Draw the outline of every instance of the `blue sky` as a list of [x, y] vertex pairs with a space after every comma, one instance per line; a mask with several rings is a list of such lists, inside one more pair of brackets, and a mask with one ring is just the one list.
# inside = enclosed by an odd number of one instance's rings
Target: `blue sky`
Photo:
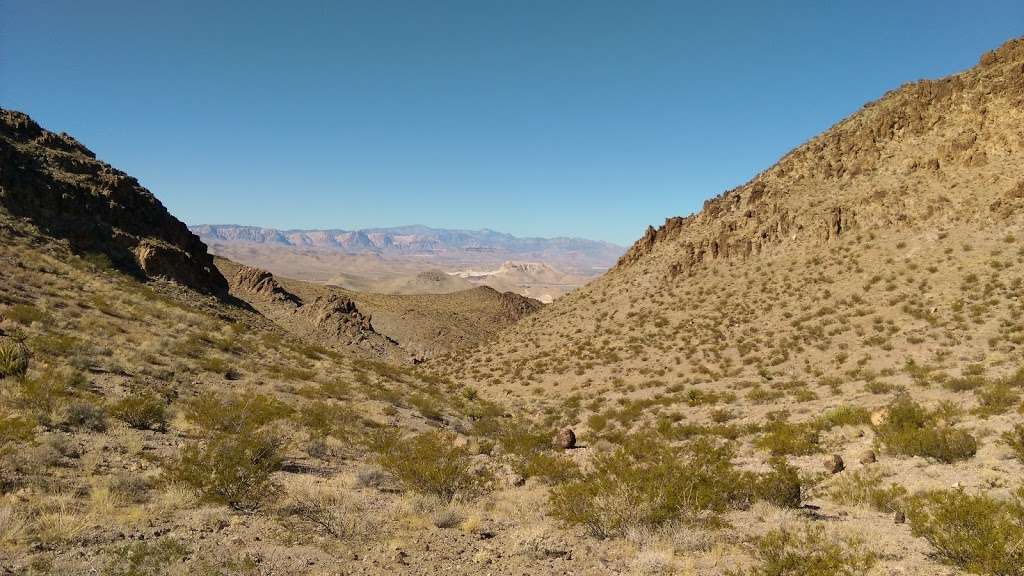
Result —
[[795, 146], [903, 82], [945, 75], [972, 66], [983, 52], [1024, 31], [1024, 3], [1019, 0], [670, 2], [646, 1], [301, 1], [283, 2], [0, 0], [0, 106], [26, 111], [50, 129], [72, 133], [105, 160], [135, 176], [188, 223], [242, 223], [284, 228], [353, 228], [418, 223], [437, 227], [490, 228], [519, 235], [572, 235], [630, 244], [650, 224], [700, 209], [703, 200], [744, 182]]

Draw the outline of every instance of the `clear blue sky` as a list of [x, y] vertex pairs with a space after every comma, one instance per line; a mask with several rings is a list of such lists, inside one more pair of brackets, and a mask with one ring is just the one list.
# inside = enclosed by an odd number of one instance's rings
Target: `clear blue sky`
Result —
[[491, 228], [520, 235], [572, 235], [630, 243], [650, 224], [699, 209], [703, 200], [749, 179], [790, 149], [904, 81], [940, 76], [972, 66], [983, 52], [1024, 31], [1024, 4], [1021, 0], [660, 2], [654, 1], [280, 1], [0, 0], [0, 106], [26, 111], [50, 129], [72, 133], [105, 160], [139, 178], [178, 216], [189, 223], [238, 223], [281, 227], [367, 227], [417, 223], [440, 227]]

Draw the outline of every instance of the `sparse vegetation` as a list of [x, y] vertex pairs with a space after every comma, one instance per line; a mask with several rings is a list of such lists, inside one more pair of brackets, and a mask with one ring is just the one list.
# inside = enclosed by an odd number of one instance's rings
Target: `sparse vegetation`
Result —
[[938, 422], [937, 414], [929, 412], [908, 397], [901, 396], [888, 405], [888, 414], [883, 423], [875, 428], [879, 439], [891, 452], [902, 455], [930, 457], [948, 463], [972, 457], [977, 450], [977, 441], [968, 433]]
[[866, 550], [863, 540], [853, 537], [826, 536], [822, 529], [808, 526], [798, 530], [774, 530], [757, 540], [755, 556], [757, 564], [749, 570], [726, 572], [731, 576], [860, 576], [872, 568], [878, 560], [876, 554]]
[[117, 418], [121, 420], [133, 428], [142, 430], [147, 429], [163, 430], [167, 427], [168, 416], [166, 403], [164, 399], [155, 393], [142, 391], [129, 394], [111, 405], [111, 413]]
[[454, 445], [452, 436], [442, 432], [426, 432], [405, 438], [396, 433], [381, 433], [373, 444], [380, 467], [397, 478], [407, 489], [437, 496], [448, 502], [458, 495], [470, 497], [486, 489], [491, 481], [488, 473], [473, 470], [469, 452], [465, 448]]
[[195, 490], [205, 499], [243, 511], [253, 511], [276, 491], [270, 475], [279, 469], [281, 464], [281, 441], [268, 431], [249, 431], [244, 434], [217, 434], [203, 441], [190, 444], [183, 449], [178, 458], [166, 465], [165, 480], [172, 483], [179, 483]]
[[1024, 513], [1024, 507], [1019, 498], [1006, 502], [986, 495], [972, 495], [957, 491], [934, 491], [915, 497], [907, 514], [914, 534], [925, 538], [944, 561], [971, 572], [999, 576], [1021, 576], [1024, 572]]
[[677, 450], [653, 433], [631, 436], [616, 450], [596, 457], [591, 471], [578, 480], [553, 488], [551, 500], [552, 514], [566, 522], [583, 525], [590, 533], [600, 537], [621, 535], [634, 528], [656, 527], [671, 521], [696, 522], [713, 518], [715, 513], [750, 502], [759, 496], [793, 505], [794, 501], [799, 502], [799, 482], [793, 469], [777, 464], [772, 474], [761, 477], [740, 471], [732, 463], [733, 451], [727, 446], [717, 446], [706, 440], [696, 440]]

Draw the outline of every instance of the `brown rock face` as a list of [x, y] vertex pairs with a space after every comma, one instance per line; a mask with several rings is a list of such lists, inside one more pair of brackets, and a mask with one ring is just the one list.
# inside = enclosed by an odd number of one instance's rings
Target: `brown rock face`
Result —
[[141, 276], [166, 278], [207, 293], [227, 294], [227, 283], [215, 267], [205, 245], [180, 221], [173, 217], [159, 201], [133, 178], [96, 159], [94, 154], [70, 136], [46, 131], [24, 113], [0, 109], [0, 207], [16, 217], [28, 219], [46, 234], [68, 240], [76, 251], [104, 253], [122, 270]]

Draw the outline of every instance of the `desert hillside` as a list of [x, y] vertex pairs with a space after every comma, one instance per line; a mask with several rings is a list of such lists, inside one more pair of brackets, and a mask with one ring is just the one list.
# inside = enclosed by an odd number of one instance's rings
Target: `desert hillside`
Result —
[[542, 303], [511, 292], [500, 293], [488, 287], [466, 287], [454, 292], [404, 295], [356, 291], [274, 276], [268, 272], [218, 258], [215, 263], [229, 280], [231, 294], [248, 303], [281, 326], [317, 345], [333, 348], [344, 346], [399, 363], [417, 362], [432, 357], [479, 344], [494, 337], [497, 332], [539, 309]]

